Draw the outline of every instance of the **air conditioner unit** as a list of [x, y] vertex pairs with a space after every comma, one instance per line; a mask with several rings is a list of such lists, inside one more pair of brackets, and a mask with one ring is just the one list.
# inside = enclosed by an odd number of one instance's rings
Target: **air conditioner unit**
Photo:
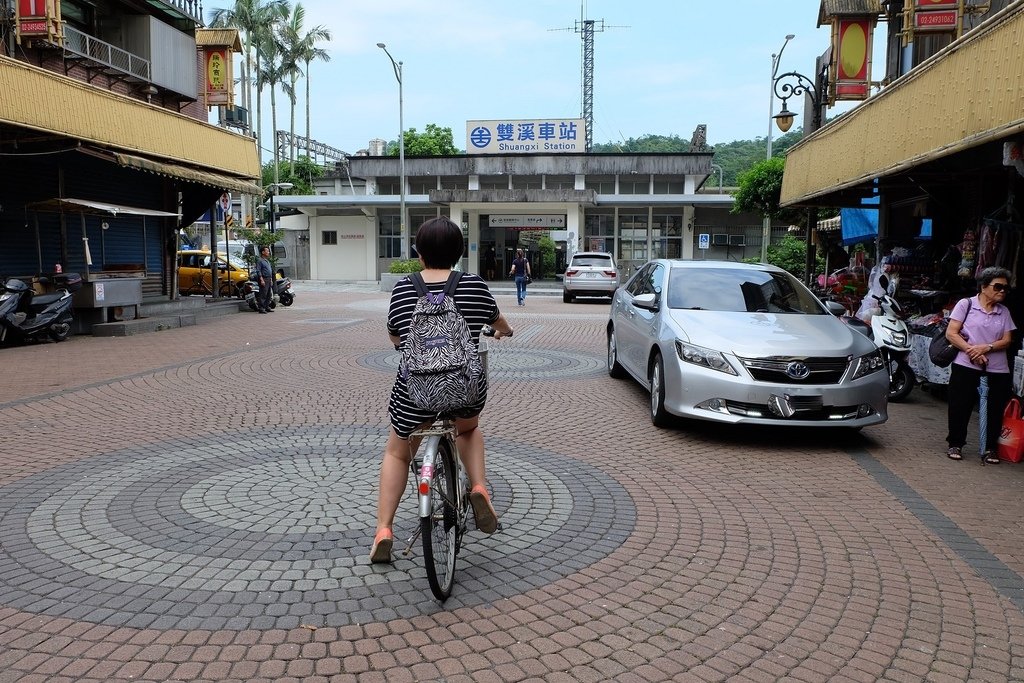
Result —
[[713, 234], [712, 239], [712, 244], [716, 246], [727, 246], [729, 243], [729, 234], [719, 233], [721, 234]]
[[741, 247], [745, 246], [745, 236], [741, 234], [739, 235], [729, 235], [729, 246], [736, 246]]
[[225, 108], [224, 119], [225, 124], [242, 128], [246, 127], [248, 120], [248, 111], [246, 108], [237, 106], [232, 108]]

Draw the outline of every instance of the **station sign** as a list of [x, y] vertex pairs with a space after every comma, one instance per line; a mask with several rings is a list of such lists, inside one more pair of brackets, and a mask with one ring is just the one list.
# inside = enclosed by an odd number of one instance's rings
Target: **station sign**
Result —
[[566, 215], [551, 215], [493, 214], [488, 217], [488, 226], [494, 228], [508, 228], [522, 230], [534, 230], [566, 229]]
[[556, 118], [552, 119], [517, 120], [486, 120], [466, 121], [466, 149], [468, 154], [552, 154], [585, 153], [585, 119], [571, 119]]

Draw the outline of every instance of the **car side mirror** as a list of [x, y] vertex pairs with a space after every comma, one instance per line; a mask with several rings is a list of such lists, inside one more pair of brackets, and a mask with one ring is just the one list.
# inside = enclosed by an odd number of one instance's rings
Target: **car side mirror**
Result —
[[659, 310], [658, 296], [653, 293], [646, 293], [634, 297], [632, 302], [636, 307], [651, 311], [655, 311]]
[[845, 306], [838, 302], [829, 300], [824, 302], [826, 307], [830, 314], [838, 317], [846, 314], [847, 310]]

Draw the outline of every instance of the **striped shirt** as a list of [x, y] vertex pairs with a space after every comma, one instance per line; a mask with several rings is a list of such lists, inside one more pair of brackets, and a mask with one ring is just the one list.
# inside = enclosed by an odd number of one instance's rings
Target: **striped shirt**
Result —
[[[479, 336], [483, 325], [495, 322], [499, 314], [497, 305], [485, 282], [477, 275], [464, 272], [455, 294], [455, 301], [460, 312], [466, 320], [475, 343], [479, 342]], [[412, 314], [419, 297], [413, 284], [408, 277], [399, 281], [393, 289], [387, 322], [387, 333], [400, 337], [403, 344], [408, 333]], [[427, 282], [427, 289], [433, 293], [443, 291], [446, 282]]]
[[[476, 274], [463, 274], [455, 293], [455, 303], [468, 324], [474, 343], [478, 344], [482, 326], [495, 322], [499, 315], [498, 307], [485, 282]], [[405, 439], [421, 424], [433, 421], [438, 415], [420, 409], [411, 403], [405, 381], [398, 372], [389, 401], [389, 415], [392, 426], [399, 437]], [[412, 314], [419, 297], [414, 286], [409, 278], [402, 278], [393, 289], [387, 322], [388, 333], [399, 337], [404, 345], [410, 327]], [[486, 399], [486, 394], [478, 403], [458, 412], [454, 417], [468, 418], [479, 414], [483, 409]], [[433, 293], [444, 291], [445, 282], [427, 283], [427, 289]]]

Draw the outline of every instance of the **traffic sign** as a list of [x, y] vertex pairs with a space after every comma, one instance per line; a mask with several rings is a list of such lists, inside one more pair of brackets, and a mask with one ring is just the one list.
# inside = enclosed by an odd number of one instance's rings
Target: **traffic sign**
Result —
[[706, 233], [699, 233], [698, 244], [699, 249], [704, 250], [709, 249], [710, 245], [710, 234]]

